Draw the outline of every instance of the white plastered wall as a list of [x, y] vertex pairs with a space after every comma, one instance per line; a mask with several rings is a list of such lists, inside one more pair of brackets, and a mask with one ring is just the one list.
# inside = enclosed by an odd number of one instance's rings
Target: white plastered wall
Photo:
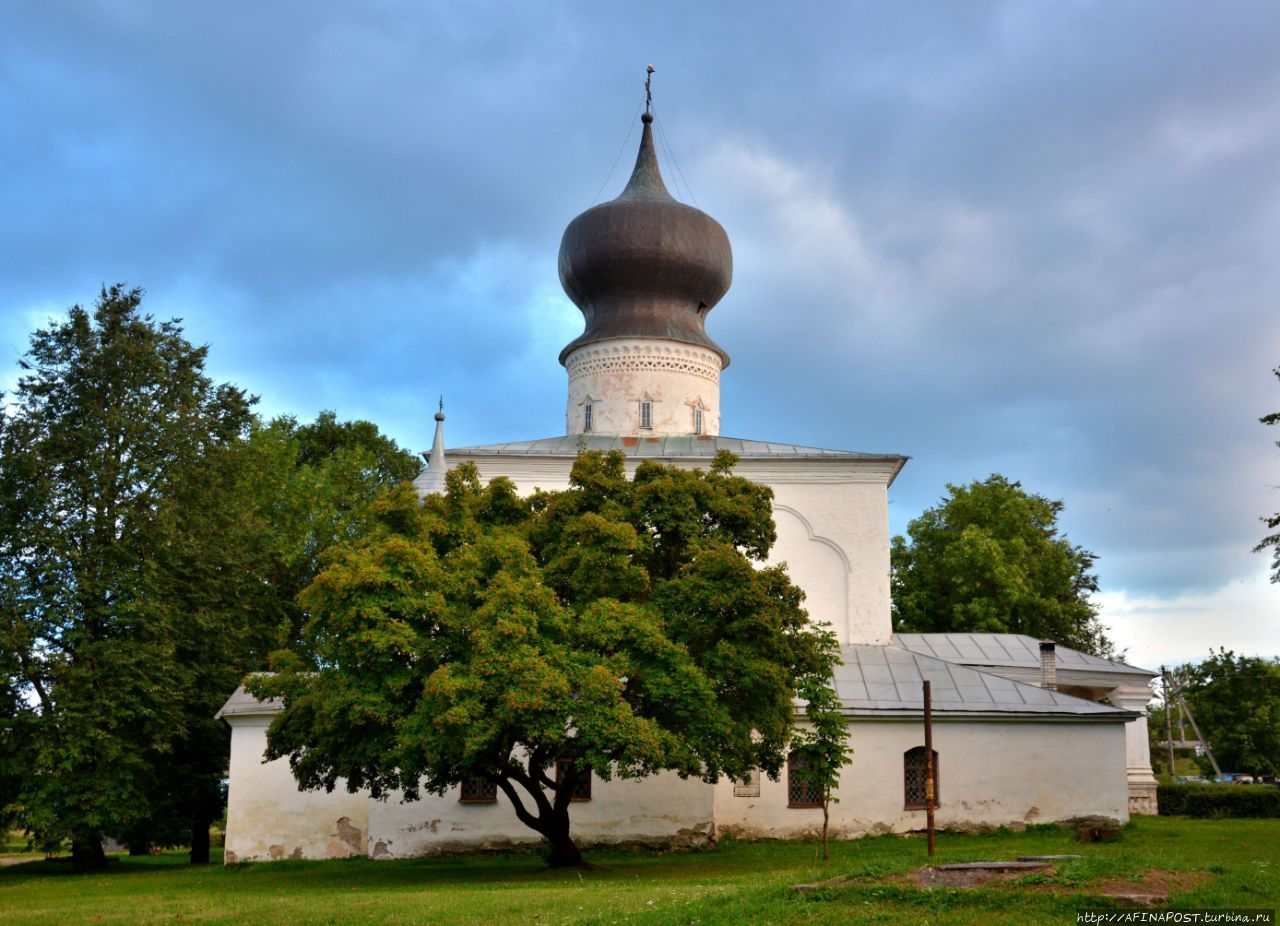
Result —
[[369, 799], [366, 793], [349, 794], [340, 786], [333, 792], [299, 790], [285, 759], [262, 762], [271, 715], [228, 716], [232, 731], [225, 857], [228, 864], [240, 861], [255, 861], [286, 858], [324, 859], [366, 855], [368, 845]]
[[[692, 345], [659, 339], [617, 338], [589, 344], [570, 353], [565, 362], [569, 385], [566, 413], [566, 435], [584, 433], [585, 405], [592, 405], [592, 433], [643, 435], [693, 434], [695, 407], [702, 410], [702, 434], [719, 434], [721, 357], [712, 350]], [[650, 428], [641, 429], [640, 402], [649, 401], [652, 414]]]
[[[502, 792], [495, 803], [462, 803], [457, 786], [440, 795], [424, 793], [418, 801], [373, 800], [366, 790], [348, 794], [340, 785], [332, 793], [299, 790], [285, 758], [263, 763], [267, 729], [274, 714], [231, 716], [232, 744], [225, 862], [229, 863], [289, 858], [322, 859], [369, 855], [377, 859], [420, 856], [457, 850], [535, 844], [542, 838], [518, 820]], [[641, 780], [594, 781], [592, 799], [573, 803], [570, 812], [575, 839], [582, 845], [641, 842], [667, 845], [703, 842], [714, 830], [714, 787], [697, 780], [683, 780], [671, 772]]]
[[[934, 722], [934, 747], [938, 754], [940, 803], [935, 814], [938, 828], [966, 828], [1052, 822], [1090, 814], [1125, 821], [1130, 814], [1125, 774], [1124, 723], [1024, 722]], [[921, 721], [853, 721], [849, 740], [854, 752], [851, 763], [844, 768], [831, 810], [831, 832], [836, 838], [924, 829], [925, 817], [923, 810], [904, 811], [903, 753], [924, 743]], [[717, 832], [755, 836], [788, 837], [819, 833], [822, 821], [821, 809], [788, 807], [785, 768], [777, 782], [762, 777], [759, 797], [736, 797], [732, 782], [721, 782], [716, 789]]]
[[812, 620], [831, 624], [841, 644], [889, 644], [891, 636], [887, 479], [855, 479], [857, 472], [827, 474], [834, 479], [844, 475], [848, 481], [808, 482], [800, 472], [754, 475], [749, 467], [739, 467], [740, 474], [772, 486], [774, 493], [774, 514], [778, 537], [769, 562], [786, 562], [793, 581], [806, 592], [805, 606]]

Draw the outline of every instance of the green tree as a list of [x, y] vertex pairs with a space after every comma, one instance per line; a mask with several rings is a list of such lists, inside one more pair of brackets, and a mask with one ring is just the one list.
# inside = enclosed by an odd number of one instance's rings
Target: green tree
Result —
[[629, 481], [620, 454], [581, 453], [573, 466], [570, 489], [521, 499], [506, 478], [483, 485], [470, 465], [449, 473], [446, 493], [420, 502], [410, 486], [401, 486], [375, 502], [378, 518], [365, 535], [329, 551], [326, 567], [301, 597], [308, 613], [302, 633], [311, 661], [284, 653], [276, 662], [277, 674], [250, 681], [257, 697], [282, 696], [285, 708], [270, 728], [268, 757], [287, 757], [302, 788], [367, 788], [378, 799], [398, 790], [409, 801], [477, 777], [499, 789], [521, 821], [545, 837], [553, 866], [583, 863], [570, 831], [570, 798], [585, 776], [635, 778], [666, 770], [703, 779], [744, 778], [756, 767], [776, 778], [794, 725], [794, 696], [807, 677], [827, 671], [833, 658], [831, 637], [809, 627], [799, 591], [780, 568], [758, 568], [774, 539], [769, 490], [732, 474], [733, 457], [719, 455], [709, 473], [644, 462]]
[[[1255, 548], [1255, 552], [1263, 552], [1268, 548], [1272, 548], [1273, 557], [1271, 582], [1280, 584], [1280, 511], [1275, 514], [1261, 519], [1269, 530], [1275, 531], [1264, 538]], [[1265, 426], [1280, 424], [1280, 412], [1264, 415], [1260, 420]], [[1280, 380], [1280, 368], [1276, 368], [1273, 372]], [[1280, 448], [1280, 440], [1275, 445]]]
[[800, 758], [794, 773], [820, 790], [823, 816], [822, 841], [823, 860], [829, 860], [829, 806], [839, 800], [833, 796], [842, 770], [850, 761], [853, 752], [848, 745], [848, 724], [835, 689], [832, 674], [838, 662], [838, 644], [833, 635], [824, 630], [828, 637], [822, 648], [827, 663], [804, 679], [797, 694], [805, 701], [804, 715], [807, 725], [799, 730], [791, 745], [791, 752]]
[[421, 469], [421, 459], [401, 448], [368, 421], [339, 422], [333, 411], [325, 411], [313, 423], [299, 425], [294, 417], [282, 416], [256, 431], [251, 442], [255, 462], [239, 495], [253, 500], [260, 529], [270, 534], [270, 564], [266, 571], [273, 601], [279, 609], [276, 623], [282, 636], [277, 646], [301, 647], [304, 610], [297, 597], [321, 571], [321, 552], [339, 543], [359, 536], [365, 532], [375, 498], [386, 489], [414, 478]]
[[1280, 659], [1237, 656], [1231, 651], [1220, 649], [1203, 662], [1182, 667], [1176, 671], [1185, 698], [1223, 771], [1273, 775], [1280, 774]]
[[1063, 503], [1026, 492], [1019, 483], [994, 475], [964, 486], [947, 485], [948, 495], [908, 524], [909, 539], [894, 536], [891, 548], [894, 629], [907, 632], [981, 632], [1026, 634], [1105, 656], [1114, 651], [1100, 624], [1090, 594], [1098, 588], [1092, 568], [1097, 556], [1059, 535], [1057, 522]]
[[208, 862], [210, 824], [222, 814], [230, 730], [213, 714], [248, 671], [264, 668], [270, 651], [298, 646], [303, 611], [296, 598], [319, 572], [319, 550], [360, 532], [376, 494], [417, 474], [419, 462], [366, 421], [338, 422], [333, 412], [323, 412], [315, 423], [300, 426], [291, 417], [256, 426], [247, 440], [209, 450], [202, 462], [201, 478], [171, 495], [161, 520], [165, 533], [149, 566], [149, 594], [181, 615], [186, 632], [175, 640], [175, 662], [180, 681], [175, 691], [185, 721], [172, 744], [151, 759], [150, 813], [119, 834], [134, 848], [190, 842], [192, 862]]
[[70, 838], [77, 871], [103, 866], [102, 834], [123, 831], [149, 814], [155, 755], [170, 752], [185, 723], [180, 687], [186, 681], [176, 643], [188, 629], [168, 601], [151, 596], [153, 563], [164, 557], [166, 503], [199, 480], [202, 463], [221, 446], [241, 441], [251, 421], [250, 398], [230, 385], [215, 386], [203, 373], [206, 350], [188, 344], [177, 321], [158, 323], [140, 312], [141, 290], [105, 287], [92, 313], [75, 305], [64, 322], [34, 333], [0, 443], [0, 585], [4, 594], [0, 631], [11, 657], [9, 683], [32, 708], [19, 708], [27, 767], [18, 796], [23, 823], [46, 839]]

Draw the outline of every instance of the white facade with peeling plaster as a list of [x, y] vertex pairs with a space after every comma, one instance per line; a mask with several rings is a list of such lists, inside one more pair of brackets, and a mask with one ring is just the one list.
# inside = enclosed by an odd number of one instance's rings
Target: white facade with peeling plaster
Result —
[[286, 760], [263, 762], [267, 729], [275, 714], [233, 715], [226, 717], [232, 728], [232, 740], [224, 862], [275, 860], [285, 858], [326, 859], [367, 855], [370, 802], [367, 795], [336, 790], [332, 793], [299, 790]]
[[[461, 803], [457, 789], [411, 802], [373, 800], [365, 792], [298, 793], [285, 760], [254, 762], [265, 746], [265, 724], [260, 717], [232, 719], [234, 763], [226, 839], [226, 862], [359, 857], [387, 859], [538, 844], [539, 836], [519, 822], [501, 794], [493, 804]], [[1112, 723], [986, 721], [936, 723], [934, 737], [939, 759], [938, 827], [964, 830], [1052, 822], [1090, 815], [1123, 821], [1129, 817], [1123, 725]], [[640, 780], [594, 781], [592, 799], [571, 806], [575, 837], [582, 845], [643, 844], [664, 846], [703, 844], [727, 833], [742, 838], [785, 838], [811, 836], [821, 831], [821, 810], [788, 806], [786, 769], [776, 781], [761, 775], [756, 796], [737, 796], [733, 781], [708, 784], [667, 773]], [[922, 741], [919, 721], [852, 721], [853, 761], [846, 767], [830, 813], [833, 838], [921, 830], [924, 812], [904, 808], [902, 756]]]
[[[937, 828], [965, 830], [1050, 822], [1091, 815], [1125, 821], [1129, 812], [1123, 761], [1124, 726], [1113, 724], [986, 722], [935, 723], [934, 748], [938, 754], [940, 802], [935, 815]], [[925, 811], [904, 809], [903, 753], [923, 743], [919, 723], [856, 721], [851, 726], [852, 762], [844, 769], [830, 809], [833, 838], [851, 838], [870, 834], [919, 831], [924, 827]], [[788, 807], [785, 772], [777, 781], [762, 776], [759, 797], [735, 797], [732, 782], [721, 782], [716, 789], [717, 832], [748, 838], [804, 837], [821, 833], [821, 809]]]

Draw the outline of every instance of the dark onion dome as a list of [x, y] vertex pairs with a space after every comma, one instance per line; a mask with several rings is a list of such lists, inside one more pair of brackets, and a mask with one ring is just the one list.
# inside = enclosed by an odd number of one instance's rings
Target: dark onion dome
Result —
[[651, 114], [645, 112], [640, 147], [634, 171], [623, 192], [614, 200], [592, 207], [575, 218], [565, 230], [559, 253], [559, 275], [565, 291], [585, 316], [586, 330], [560, 353], [560, 362], [579, 347], [608, 338], [635, 337], [661, 338], [702, 346], [718, 353], [726, 367], [730, 358], [704, 331], [704, 317], [727, 292], [732, 280], [732, 255], [728, 237], [721, 225], [702, 211], [673, 199], [664, 185], [654, 149]]

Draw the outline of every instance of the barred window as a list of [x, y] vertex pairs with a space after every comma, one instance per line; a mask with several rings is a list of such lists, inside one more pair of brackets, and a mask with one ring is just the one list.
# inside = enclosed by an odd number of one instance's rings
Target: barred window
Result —
[[821, 789], [817, 783], [810, 780], [797, 772], [808, 768], [808, 759], [801, 754], [793, 752], [788, 755], [788, 807], [799, 808], [821, 807], [823, 803]]
[[642, 429], [652, 429], [652, 401], [645, 400], [640, 402], [639, 411], [640, 409], [640, 423], [639, 427]]
[[584, 406], [584, 431], [591, 431], [593, 428], [593, 405], [589, 403]]
[[480, 776], [469, 776], [462, 779], [459, 801], [463, 803], [492, 803], [496, 802], [497, 785], [493, 782]]
[[[926, 790], [927, 774], [926, 753], [923, 746], [919, 746], [904, 752], [904, 809], [926, 809]], [[934, 807], [940, 804], [940, 781], [938, 755], [936, 749], [933, 753], [934, 785]]]
[[[571, 801], [590, 801], [592, 797], [592, 772], [587, 768], [585, 776], [576, 783], [571, 796]], [[568, 764], [565, 760], [557, 760], [555, 778], [557, 786], [562, 782]]]

